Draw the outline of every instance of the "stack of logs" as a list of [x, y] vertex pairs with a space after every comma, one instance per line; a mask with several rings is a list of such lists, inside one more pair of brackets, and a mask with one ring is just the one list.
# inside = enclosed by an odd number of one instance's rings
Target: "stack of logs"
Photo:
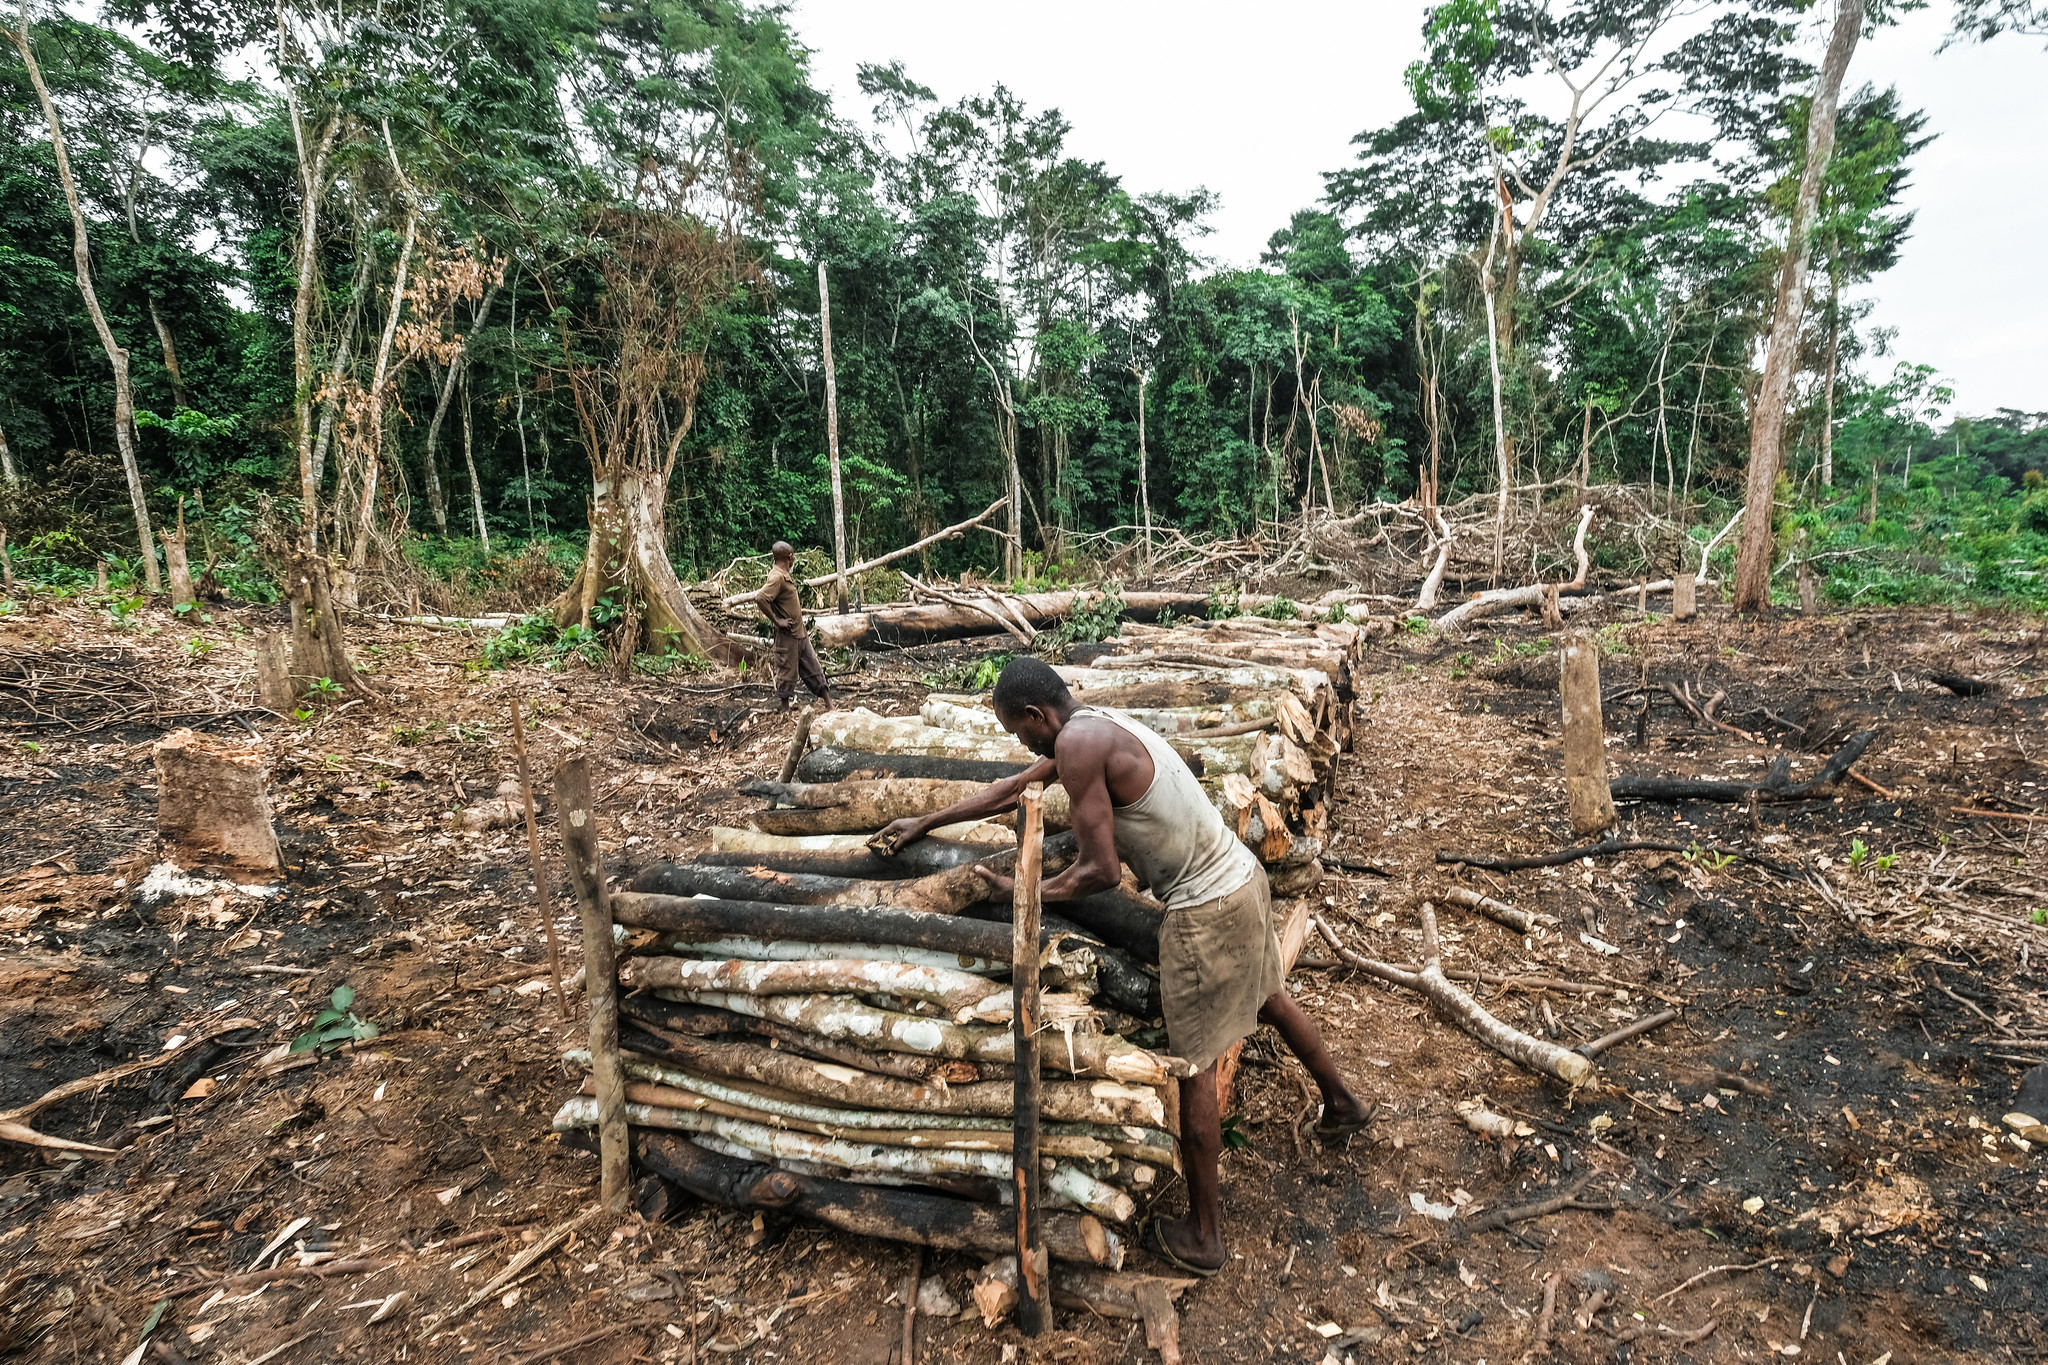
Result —
[[[1076, 648], [1085, 662], [1058, 670], [1083, 704], [1120, 708], [1162, 735], [1189, 761], [1227, 823], [1266, 865], [1277, 895], [1302, 895], [1320, 882], [1338, 755], [1350, 748], [1351, 676], [1365, 634], [1354, 624], [1278, 624], [1258, 617], [1165, 626], [1128, 625], [1112, 644]], [[745, 829], [714, 829], [712, 851], [722, 855], [791, 854], [858, 857], [867, 835], [897, 818], [930, 814], [1031, 763], [1033, 756], [1003, 731], [986, 697], [933, 693], [916, 716], [884, 717], [864, 709], [823, 714], [809, 726], [813, 749], [795, 767], [798, 783], [756, 784], [747, 789], [771, 802]], [[940, 828], [938, 836], [985, 848], [1014, 846], [1014, 829], [1007, 821], [984, 821]], [[1063, 790], [1047, 793], [1047, 827], [1065, 828], [1067, 812]]]

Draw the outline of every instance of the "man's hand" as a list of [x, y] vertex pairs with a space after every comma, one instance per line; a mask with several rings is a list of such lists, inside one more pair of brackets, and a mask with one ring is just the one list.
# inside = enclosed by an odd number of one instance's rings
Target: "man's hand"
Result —
[[995, 871], [987, 866], [977, 864], [973, 866], [974, 874], [987, 884], [991, 895], [1000, 896], [1010, 896], [1014, 893], [1015, 878]]
[[915, 817], [904, 817], [892, 822], [867, 840], [867, 846], [881, 856], [892, 856], [906, 846], [923, 838], [926, 832], [922, 819]]

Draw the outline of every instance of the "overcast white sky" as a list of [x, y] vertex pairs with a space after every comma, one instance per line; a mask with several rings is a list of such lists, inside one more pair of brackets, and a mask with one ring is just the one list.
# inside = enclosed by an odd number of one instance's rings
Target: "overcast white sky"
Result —
[[[957, 0], [798, 0], [793, 22], [814, 55], [814, 75], [847, 115], [866, 118], [854, 74], [859, 63], [895, 60], [948, 101], [1004, 83], [1033, 107], [1057, 106], [1072, 123], [1071, 150], [1106, 167], [1134, 191], [1209, 188], [1222, 196], [1207, 252], [1226, 264], [1253, 264], [1269, 235], [1321, 194], [1321, 174], [1351, 160], [1350, 137], [1407, 112], [1400, 71], [1420, 53], [1421, 0], [1304, 0], [1250, 7], [1207, 0], [1037, 0], [1029, 6], [966, 5]], [[1909, 107], [1924, 108], [1939, 139], [1918, 158], [1907, 202], [1919, 215], [1900, 265], [1877, 281], [1875, 322], [1898, 330], [1895, 356], [1934, 365], [1955, 384], [1960, 411], [1984, 414], [2000, 406], [2048, 411], [2048, 276], [2036, 247], [2048, 208], [2048, 180], [2035, 129], [2048, 115], [2048, 57], [2039, 39], [2015, 39], [1933, 55], [1948, 20], [1945, 3], [1861, 45], [1849, 81], [1898, 84]]]

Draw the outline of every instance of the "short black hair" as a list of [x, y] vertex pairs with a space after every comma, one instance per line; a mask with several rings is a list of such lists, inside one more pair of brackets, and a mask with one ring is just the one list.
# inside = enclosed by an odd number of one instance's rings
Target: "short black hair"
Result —
[[1054, 708], [1071, 702], [1072, 696], [1067, 684], [1051, 666], [1036, 657], [1025, 656], [1013, 659], [1004, 667], [993, 689], [993, 704], [1000, 711], [1015, 712], [1029, 706]]

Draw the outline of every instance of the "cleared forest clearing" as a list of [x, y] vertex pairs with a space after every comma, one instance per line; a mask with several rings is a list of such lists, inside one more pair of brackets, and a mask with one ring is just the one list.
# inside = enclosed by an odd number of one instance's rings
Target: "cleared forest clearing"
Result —
[[[1306, 1081], [1264, 1035], [1246, 1049], [1224, 1178], [1232, 1266], [1181, 1299], [1181, 1343], [1194, 1360], [1610, 1358], [1732, 1360], [1797, 1346], [1808, 1359], [2005, 1359], [2040, 1354], [2042, 1152], [2001, 1122], [2030, 1059], [2048, 1060], [2038, 796], [2036, 629], [2019, 620], [1903, 610], [1752, 626], [1715, 608], [1677, 625], [1608, 604], [1587, 609], [1604, 657], [1610, 768], [1618, 775], [1756, 780], [1780, 751], [1803, 780], [1854, 731], [1880, 732], [1852, 781], [1791, 802], [1621, 803], [1621, 840], [1671, 846], [1506, 873], [1442, 864], [1566, 850], [1553, 643], [1530, 621], [1496, 619], [1471, 639], [1402, 632], [1368, 645], [1313, 911], [1349, 953], [1415, 962], [1420, 902], [1436, 901], [1446, 968], [1510, 979], [1467, 984], [1500, 1019], [1572, 1047], [1668, 1007], [1678, 1018], [1601, 1052], [1602, 1089], [1575, 1101], [1437, 1020], [1416, 997], [1375, 984], [1313, 934], [1290, 983], [1381, 1115], [1343, 1151], [1316, 1142]], [[108, 728], [16, 730], [5, 761], [0, 1107], [191, 1039], [168, 1064], [22, 1118], [40, 1133], [121, 1151], [111, 1160], [0, 1146], [0, 1342], [25, 1360], [126, 1359], [150, 1317], [158, 1360], [532, 1360], [580, 1338], [565, 1360], [888, 1360], [899, 1348], [909, 1249], [783, 1218], [677, 1204], [668, 1222], [586, 1218], [598, 1161], [559, 1144], [547, 1121], [574, 1081], [559, 1055], [588, 1036], [545, 993], [521, 828], [458, 832], [447, 812], [485, 802], [513, 768], [506, 700], [520, 697], [536, 774], [574, 752], [590, 759], [607, 864], [616, 873], [701, 852], [707, 827], [741, 823], [740, 782], [778, 769], [790, 734], [765, 685], [473, 668], [474, 637], [388, 623], [350, 633], [383, 698], [266, 728], [285, 894], [135, 897], [154, 857], [153, 742], [185, 713], [223, 712], [249, 686], [245, 637], [276, 613], [218, 610], [197, 654], [161, 635], [113, 634], [70, 607], [11, 622], [0, 650], [85, 677], [66, 714]], [[971, 642], [893, 656], [837, 680], [854, 704], [913, 712], [936, 662], [973, 657]], [[1069, 1311], [1025, 1353], [1063, 1361], [1149, 1358], [1138, 1324]], [[921, 1360], [998, 1361], [1021, 1339], [961, 1316], [918, 1315]], [[343, 985], [380, 1035], [327, 1053], [279, 1054]], [[1444, 893], [1458, 884], [1540, 917], [1527, 936], [1457, 907]], [[931, 1252], [922, 1264], [963, 1305], [978, 1257]], [[1481, 1137], [1455, 1106], [1482, 1096], [1510, 1133]], [[457, 1311], [523, 1250], [543, 1252], [466, 1313]], [[1703, 725], [1658, 686], [1724, 698]], [[550, 898], [575, 969], [573, 903], [558, 879]], [[1930, 673], [1985, 679], [1981, 695], [1953, 696]], [[1147, 1243], [1126, 1266], [1165, 1273]]]

